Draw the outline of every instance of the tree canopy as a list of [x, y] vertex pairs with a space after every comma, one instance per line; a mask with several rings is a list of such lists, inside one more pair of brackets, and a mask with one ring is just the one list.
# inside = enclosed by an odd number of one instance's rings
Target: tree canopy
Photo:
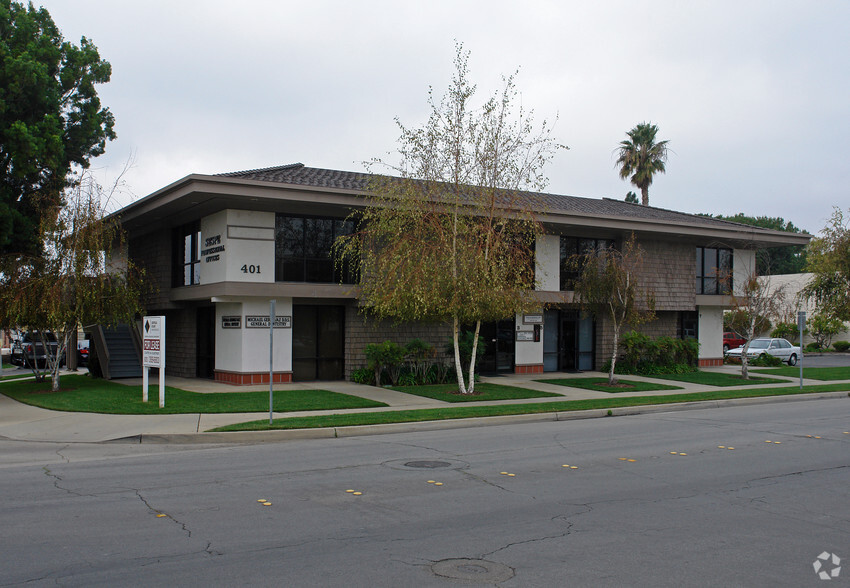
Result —
[[[421, 128], [410, 128], [396, 120], [400, 130], [397, 165], [375, 160], [371, 164], [387, 167], [397, 176], [374, 176], [369, 205], [358, 217], [360, 232], [337, 243], [340, 259], [359, 261], [361, 297], [366, 313], [397, 321], [445, 321], [452, 325], [456, 369], [460, 393], [474, 392], [474, 370], [480, 322], [508, 318], [540, 304], [533, 301], [535, 237], [541, 229], [534, 215], [534, 197], [522, 189], [541, 190], [547, 182], [542, 168], [561, 146], [552, 140], [550, 127], [544, 122], [537, 129], [532, 114], [518, 106], [514, 75], [503, 79], [503, 89], [476, 108], [472, 102], [476, 88], [469, 80], [467, 52], [458, 44], [455, 59], [455, 71], [447, 93], [438, 101], [429, 93], [430, 117]], [[464, 381], [459, 349], [460, 330], [464, 324], [476, 325], [468, 385]]]
[[33, 254], [40, 252], [39, 227], [45, 215], [55, 215], [61, 203], [63, 190], [74, 182], [71, 176], [74, 169], [87, 169], [90, 159], [104, 153], [106, 140], [115, 139], [113, 114], [101, 105], [95, 86], [110, 81], [111, 64], [101, 59], [94, 44], [83, 36], [78, 46], [65, 40], [47, 10], [7, 0], [0, 0], [0, 175], [0, 254], [11, 252]]
[[648, 188], [652, 184], [655, 173], [665, 173], [668, 153], [667, 140], [657, 141], [656, 137], [659, 129], [655, 124], [643, 122], [637, 125], [627, 133], [628, 139], [621, 141], [617, 150], [618, 156], [616, 163], [620, 168], [619, 174], [622, 179], [629, 179], [631, 183], [641, 190], [641, 203], [645, 206], [649, 206], [649, 197]]
[[[806, 261], [806, 245], [792, 245], [767, 249], [758, 249], [756, 254], [758, 271], [760, 275], [774, 275], [800, 273], [805, 271]], [[808, 232], [797, 227], [790, 221], [785, 221], [783, 217], [750, 216], [740, 213], [730, 216], [706, 214], [702, 216], [739, 223], [762, 228], [795, 233], [809, 234]]]
[[820, 312], [843, 321], [850, 321], [850, 222], [844, 216], [841, 210], [836, 207], [830, 220], [819, 236], [809, 243], [807, 258], [807, 270], [815, 275], [802, 292], [817, 303]]
[[[86, 172], [65, 195], [65, 206], [48, 221], [44, 219], [40, 227], [44, 251], [36, 256], [0, 255], [0, 328], [25, 327], [42, 335], [53, 331], [59, 343], [54, 354], [48, 353], [46, 371], [52, 374], [54, 391], [58, 389], [60, 359], [65, 354], [70, 337], [80, 326], [97, 323], [108, 325], [132, 322], [136, 314], [141, 313], [140, 301], [144, 286], [142, 272], [130, 261], [123, 258], [123, 233], [115, 217], [104, 217], [107, 200], [102, 187]], [[32, 366], [38, 378], [43, 377], [36, 366]]]

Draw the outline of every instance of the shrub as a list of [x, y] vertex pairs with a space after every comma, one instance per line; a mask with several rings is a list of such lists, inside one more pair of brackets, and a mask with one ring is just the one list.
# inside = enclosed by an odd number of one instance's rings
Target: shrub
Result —
[[822, 347], [819, 343], [815, 341], [810, 343], [805, 346], [805, 352], [817, 352], [822, 351]]
[[382, 374], [385, 368], [388, 371], [392, 384], [396, 386], [404, 358], [405, 352], [401, 346], [391, 341], [387, 340], [379, 344], [368, 344], [365, 348], [365, 354], [369, 364], [369, 368], [373, 370], [375, 385], [380, 387], [382, 380]]
[[[697, 364], [699, 344], [695, 339], [678, 339], [667, 336], [660, 337], [654, 340], [645, 334], [632, 331], [623, 335], [621, 342], [622, 358], [617, 361], [616, 373], [621, 374], [655, 375], [659, 374], [684, 373], [694, 371]], [[610, 361], [603, 368], [606, 372], [610, 367]]]
[[776, 338], [784, 338], [792, 341], [796, 341], [799, 334], [799, 330], [796, 324], [788, 322], [782, 322], [777, 324], [775, 328], [771, 331], [770, 336]]
[[847, 352], [850, 348], [850, 342], [846, 341], [835, 341], [832, 345], [835, 350], [839, 352]]
[[768, 354], [764, 352], [763, 354], [749, 361], [747, 365], [758, 367], [779, 367], [783, 365], [783, 361], [779, 358]]
[[355, 370], [351, 372], [351, 381], [355, 383], [367, 385], [371, 384], [374, 380], [374, 371], [366, 367]]

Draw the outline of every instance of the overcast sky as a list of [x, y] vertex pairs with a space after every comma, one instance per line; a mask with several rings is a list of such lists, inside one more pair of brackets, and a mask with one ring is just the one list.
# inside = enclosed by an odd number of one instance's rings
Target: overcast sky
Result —
[[813, 233], [821, 231], [834, 206], [850, 207], [850, 1], [752, 1], [468, 1], [328, 1], [33, 0], [47, 8], [68, 40], [90, 37], [113, 69], [112, 81], [98, 89], [104, 104], [115, 114], [118, 137], [92, 165], [104, 179], [114, 176], [130, 156], [135, 165], [126, 178], [132, 193], [121, 197], [125, 205], [191, 173], [218, 173], [300, 162], [313, 167], [363, 171], [362, 161], [394, 151], [398, 134], [393, 118], [415, 127], [426, 121], [428, 86], [441, 95], [451, 78], [455, 39], [471, 51], [470, 71], [482, 99], [499, 88], [501, 75], [521, 69], [517, 80], [524, 107], [534, 109], [537, 119], [558, 119], [554, 134], [571, 149], [560, 153], [548, 168], [550, 193], [623, 199], [632, 186], [617, 175], [614, 151], [628, 129], [645, 120], [657, 124], [672, 150], [665, 175], [658, 175], [650, 189], [650, 205], [687, 212], [780, 216]]

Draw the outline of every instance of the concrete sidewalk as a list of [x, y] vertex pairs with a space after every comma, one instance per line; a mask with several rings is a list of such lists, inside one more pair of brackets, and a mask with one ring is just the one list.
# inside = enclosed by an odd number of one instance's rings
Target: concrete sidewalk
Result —
[[[601, 416], [607, 414], [607, 410], [498, 417], [363, 427], [246, 433], [203, 433], [213, 428], [236, 423], [268, 419], [268, 413], [147, 415], [116, 415], [52, 411], [25, 405], [0, 394], [0, 437], [24, 441], [67, 442], [102, 442], [120, 440], [131, 442], [215, 442], [227, 443], [260, 442], [297, 438], [335, 437], [344, 434], [360, 434], [472, 426], [497, 422], [520, 422]], [[276, 385], [275, 390], [318, 388], [374, 400], [389, 405], [381, 408], [274, 413], [274, 418], [360, 412], [375, 412], [445, 407], [459, 405], [385, 389], [339, 381]], [[608, 393], [567, 387], [534, 381], [540, 379], [587, 377], [606, 377], [601, 372], [587, 372], [579, 374], [556, 373], [483, 377], [481, 381], [555, 393], [556, 397], [469, 403], [464, 405], [489, 405], [539, 403], [613, 397]], [[207, 380], [169, 377], [165, 380], [167, 386], [203, 393], [268, 390], [268, 385], [236, 387]], [[618, 393], [616, 397], [680, 394], [722, 389], [714, 387], [628, 375], [628, 379], [678, 386], [680, 390]], [[848, 396], [846, 392], [777, 397], [772, 400], [800, 400], [825, 397]], [[660, 405], [660, 408], [616, 409], [617, 414], [681, 409], [683, 405]], [[766, 389], [799, 385], [799, 379], [777, 377], [786, 383], [757, 386]], [[741, 368], [727, 366], [704, 370], [737, 373]], [[768, 402], [771, 398], [759, 398], [720, 402]], [[150, 402], [157, 402], [157, 386], [152, 384]], [[141, 385], [141, 379], [120, 381], [128, 385]], [[754, 387], [750, 385], [722, 388], [730, 390]], [[826, 384], [822, 381], [804, 380], [804, 384]]]

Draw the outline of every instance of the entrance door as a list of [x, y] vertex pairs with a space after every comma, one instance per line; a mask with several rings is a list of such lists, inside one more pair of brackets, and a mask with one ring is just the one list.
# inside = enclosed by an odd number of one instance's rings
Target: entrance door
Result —
[[577, 371], [577, 337], [576, 318], [573, 313], [568, 313], [564, 312], [561, 316], [559, 343], [559, 365], [561, 371]]
[[215, 358], [215, 307], [199, 307], [196, 312], [196, 377], [201, 378], [214, 378]]
[[515, 356], [515, 325], [514, 320], [509, 319], [496, 322], [482, 324], [480, 332], [482, 343], [486, 345], [486, 350], [480, 351], [482, 358], [478, 369], [483, 373], [496, 373], [513, 372]]
[[292, 326], [293, 346], [293, 380], [298, 381], [325, 380], [338, 380], [344, 378], [344, 328], [345, 306], [305, 305], [294, 305]]

